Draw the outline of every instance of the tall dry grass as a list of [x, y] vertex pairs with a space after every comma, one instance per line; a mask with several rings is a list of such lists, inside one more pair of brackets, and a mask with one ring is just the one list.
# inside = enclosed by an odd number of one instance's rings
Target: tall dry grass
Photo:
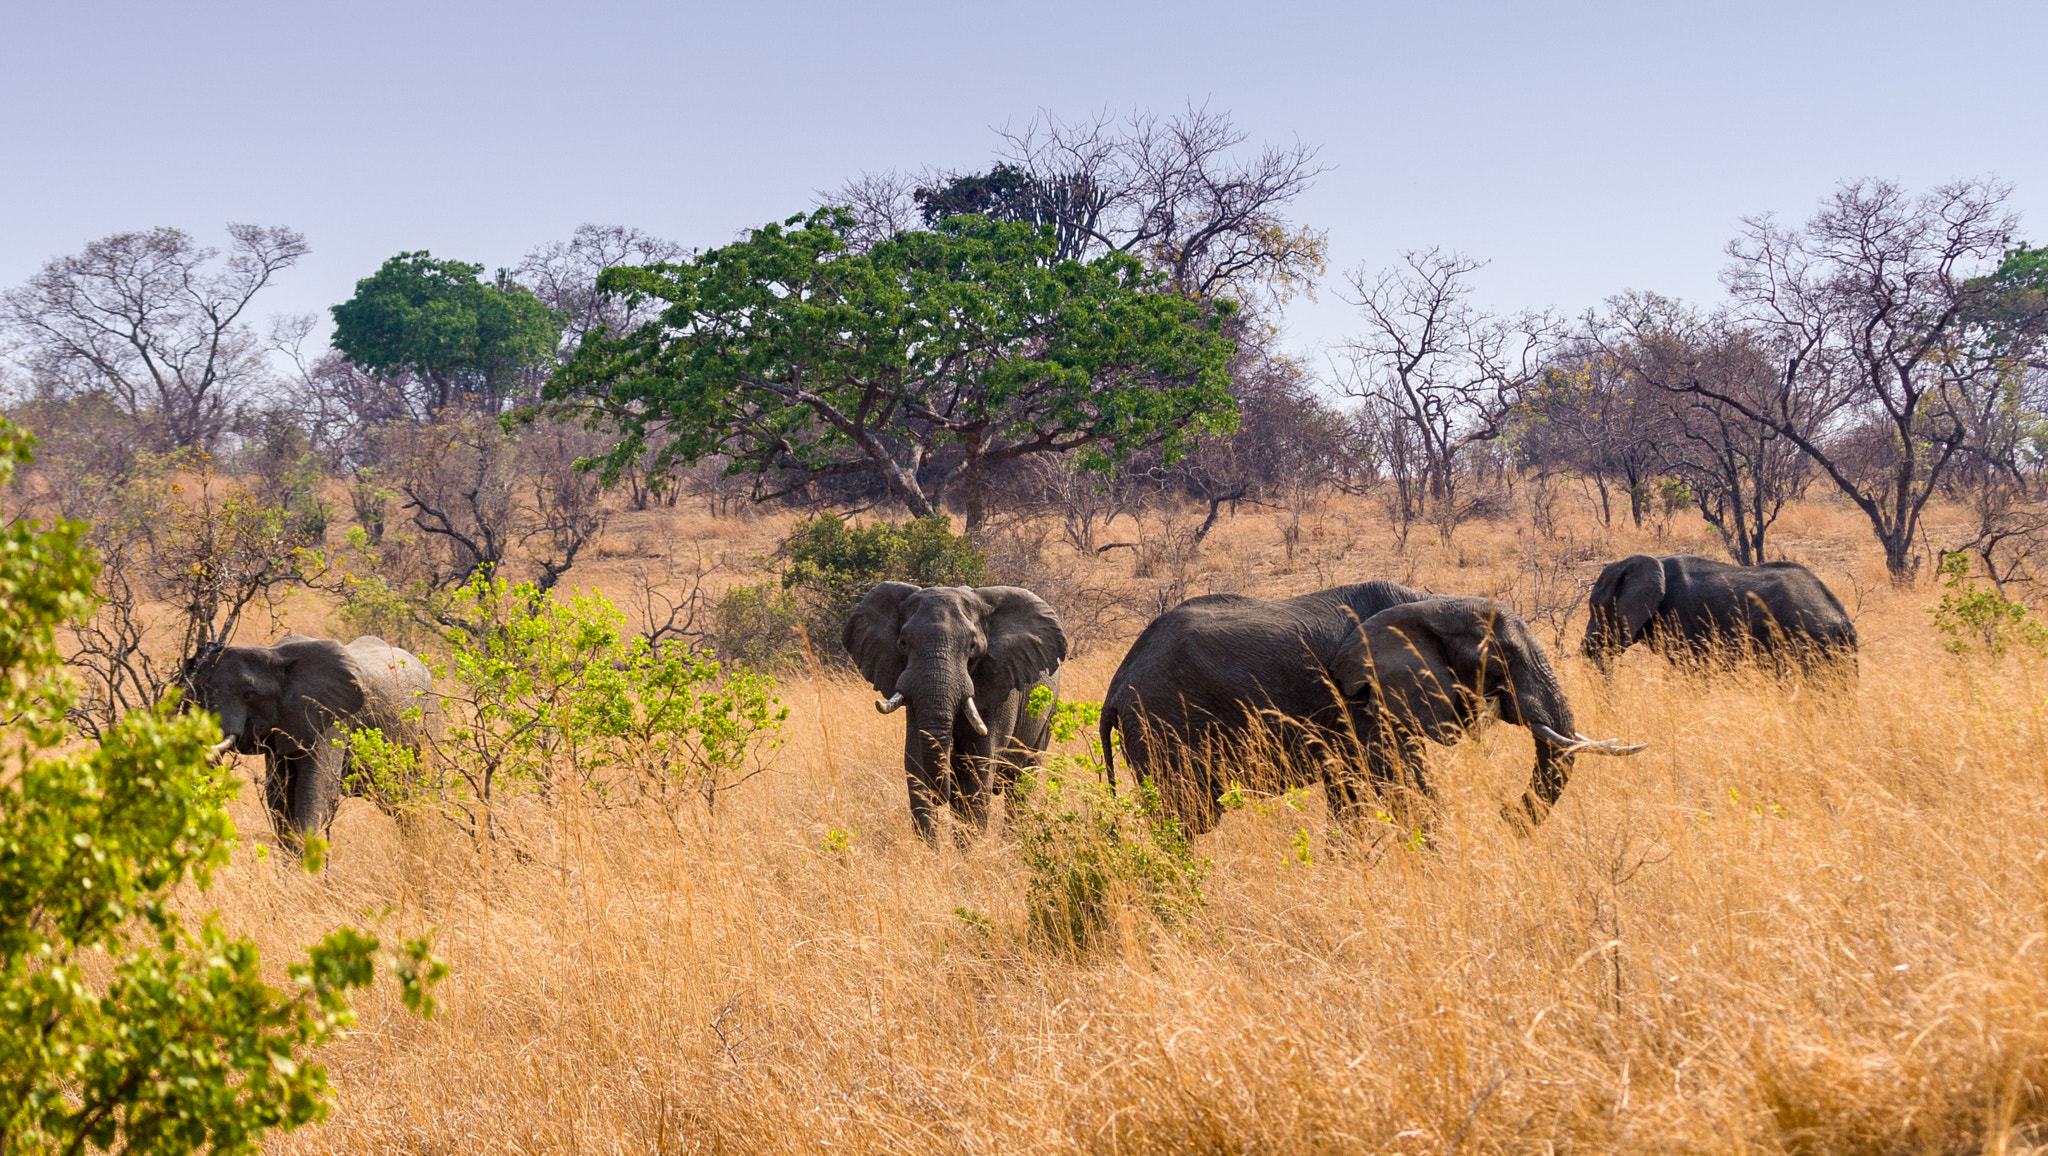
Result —
[[[1528, 780], [1529, 735], [1504, 725], [1432, 756], [1441, 803], [1427, 848], [1352, 839], [1310, 805], [1238, 811], [1196, 846], [1214, 865], [1194, 924], [1171, 932], [1131, 916], [1102, 949], [1077, 957], [1031, 944], [1019, 855], [1001, 839], [935, 853], [911, 836], [900, 768], [901, 719], [876, 716], [868, 689], [829, 675], [788, 685], [790, 735], [772, 770], [682, 835], [628, 813], [560, 809], [534, 861], [477, 864], [446, 831], [408, 839], [359, 801], [344, 806], [328, 871], [313, 877], [243, 854], [209, 899], [281, 957], [337, 922], [371, 919], [391, 934], [432, 927], [453, 971], [432, 1022], [409, 1019], [384, 992], [362, 1001], [362, 1029], [325, 1055], [338, 1099], [331, 1121], [280, 1142], [282, 1152], [777, 1152], [847, 1150], [995, 1152], [2012, 1151], [2043, 1143], [2048, 1045], [2048, 672], [2020, 657], [1960, 670], [1927, 628], [1932, 587], [1890, 592], [1846, 514], [1806, 509], [1788, 538], [1861, 613], [1862, 681], [1846, 698], [1750, 676], [1699, 680], [1632, 652], [1608, 686], [1575, 657], [1556, 656], [1584, 730], [1653, 744], [1635, 759], [1583, 759], [1560, 805], [1532, 838], [1516, 839], [1497, 814]], [[1277, 526], [1246, 517], [1220, 530], [1196, 585], [1281, 594], [1367, 577], [1401, 577], [1445, 592], [1503, 591], [1560, 551], [1582, 577], [1623, 552], [1699, 544], [1604, 535], [1585, 524], [1559, 542], [1485, 526], [1399, 557], [1363, 508], [1329, 510], [1304, 562], [1281, 574]], [[1097, 699], [1124, 648], [1106, 643], [1068, 667], [1068, 695]], [[263, 829], [253, 791], [237, 803], [245, 831]], [[830, 830], [856, 832], [844, 852], [824, 848]]]

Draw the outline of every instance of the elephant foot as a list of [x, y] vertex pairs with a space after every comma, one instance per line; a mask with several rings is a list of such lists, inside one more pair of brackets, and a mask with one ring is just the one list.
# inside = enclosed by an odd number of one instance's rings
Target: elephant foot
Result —
[[1532, 794], [1525, 791], [1518, 805], [1502, 805], [1501, 812], [1503, 819], [1518, 836], [1526, 837], [1532, 834], [1535, 827], [1542, 824], [1552, 807]]

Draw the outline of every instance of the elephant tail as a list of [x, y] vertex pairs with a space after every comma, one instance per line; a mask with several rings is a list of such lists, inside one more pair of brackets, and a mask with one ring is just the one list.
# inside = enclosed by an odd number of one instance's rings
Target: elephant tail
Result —
[[1103, 759], [1104, 772], [1110, 793], [1115, 794], [1114, 744], [1113, 740], [1117, 727], [1117, 710], [1113, 704], [1105, 704], [1101, 712], [1099, 730]]

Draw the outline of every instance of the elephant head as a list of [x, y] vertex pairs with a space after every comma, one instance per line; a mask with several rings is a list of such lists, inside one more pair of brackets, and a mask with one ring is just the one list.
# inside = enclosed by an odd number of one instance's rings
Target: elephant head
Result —
[[[1519, 618], [1489, 598], [1437, 597], [1384, 610], [1365, 621], [1331, 666], [1331, 679], [1353, 705], [1354, 717], [1370, 720], [1360, 733], [1372, 732], [1382, 742], [1422, 738], [1441, 743], [1455, 742], [1489, 706], [1502, 721], [1528, 728], [1535, 737], [1536, 763], [1519, 812], [1503, 811], [1518, 827], [1541, 822], [1563, 791], [1578, 751], [1622, 755], [1642, 748], [1588, 740], [1576, 732], [1572, 710], [1542, 646]], [[1398, 734], [1380, 735], [1389, 726]]]
[[267, 752], [289, 754], [313, 750], [323, 730], [335, 719], [352, 716], [363, 708], [366, 694], [339, 643], [292, 634], [271, 647], [209, 647], [186, 663], [185, 678], [199, 706], [219, 714], [224, 740], [241, 754]]
[[870, 591], [850, 616], [842, 640], [864, 677], [882, 697], [876, 707], [884, 713], [910, 707], [905, 763], [912, 776], [912, 807], [921, 834], [933, 839], [930, 808], [963, 796], [985, 800], [988, 788], [957, 781], [956, 746], [966, 743], [982, 765], [972, 772], [984, 776], [990, 755], [1020, 727], [1021, 694], [1057, 670], [1067, 653], [1067, 638], [1053, 610], [1038, 595], [1016, 586], [922, 588], [903, 582], [884, 582]]
[[1582, 650], [1605, 673], [1609, 659], [1639, 640], [1666, 598], [1666, 577], [1661, 559], [1645, 555], [1635, 555], [1607, 565], [1597, 579], [1589, 600], [1589, 616]]

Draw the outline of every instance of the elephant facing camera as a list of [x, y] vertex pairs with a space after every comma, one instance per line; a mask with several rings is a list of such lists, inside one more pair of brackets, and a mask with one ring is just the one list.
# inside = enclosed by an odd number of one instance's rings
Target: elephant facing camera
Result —
[[1057, 704], [1060, 666], [1068, 654], [1068, 639], [1053, 609], [1035, 593], [1017, 586], [921, 588], [901, 581], [875, 585], [849, 616], [841, 641], [877, 695], [876, 708], [883, 714], [905, 712], [905, 765], [911, 815], [918, 834], [929, 845], [936, 846], [939, 816], [947, 808], [962, 825], [955, 838], [985, 830], [993, 799], [1011, 788], [1023, 770], [1037, 764], [1048, 744], [1054, 709], [1032, 713], [1027, 707], [1033, 690], [1046, 687]]

